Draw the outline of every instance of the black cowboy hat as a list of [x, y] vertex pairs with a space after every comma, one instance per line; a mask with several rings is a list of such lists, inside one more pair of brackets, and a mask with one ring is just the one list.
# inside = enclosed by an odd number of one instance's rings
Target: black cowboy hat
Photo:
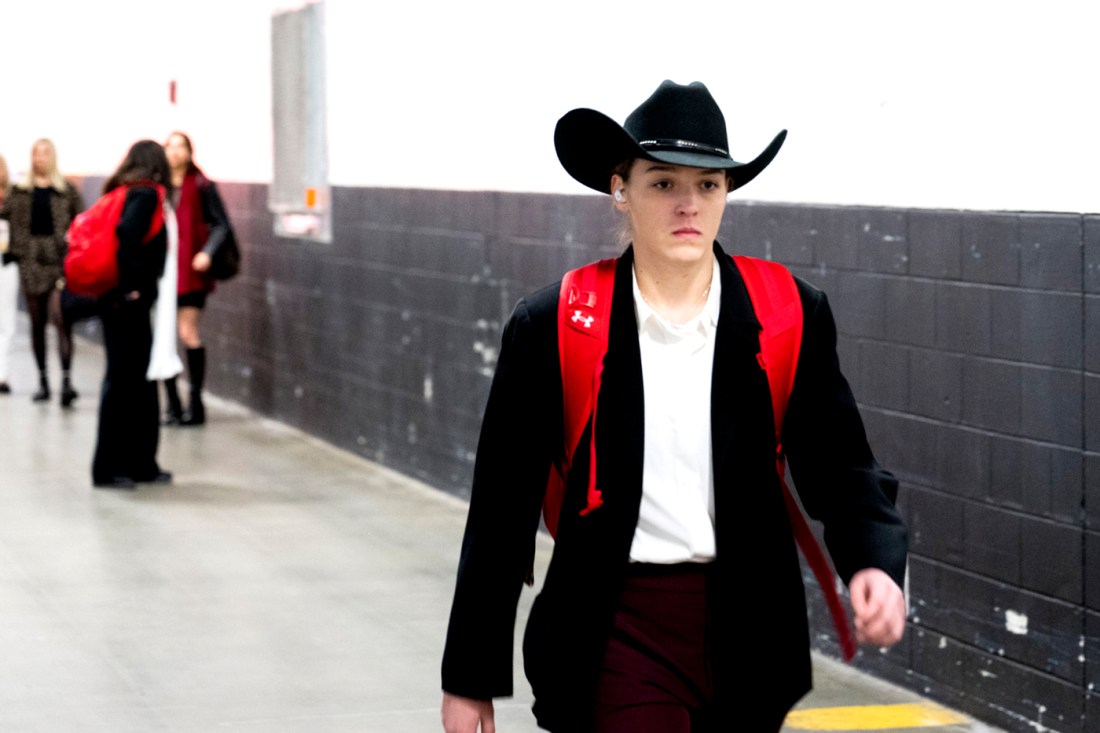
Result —
[[602, 193], [608, 193], [613, 168], [626, 160], [636, 158], [692, 167], [729, 170], [733, 180], [730, 190], [741, 187], [753, 179], [772, 161], [785, 140], [786, 130], [781, 131], [761, 154], [748, 163], [738, 163], [729, 155], [725, 122], [721, 110], [701, 81], [682, 86], [666, 79], [652, 95], [628, 116], [623, 127], [599, 111], [583, 108], [572, 110], [560, 119], [555, 129], [555, 145], [560, 162], [569, 174], [584, 185]]

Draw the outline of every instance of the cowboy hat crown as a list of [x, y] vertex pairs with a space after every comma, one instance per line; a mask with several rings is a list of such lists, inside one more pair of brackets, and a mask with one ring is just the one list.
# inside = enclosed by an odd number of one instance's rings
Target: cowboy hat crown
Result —
[[555, 130], [555, 145], [559, 159], [566, 171], [582, 184], [602, 193], [608, 193], [612, 170], [623, 161], [636, 158], [700, 168], [728, 170], [732, 178], [731, 190], [741, 187], [753, 179], [773, 160], [786, 138], [786, 130], [781, 131], [761, 154], [748, 163], [739, 163], [730, 156], [724, 116], [707, 88], [700, 81], [682, 86], [666, 79], [654, 93], [629, 115], [622, 126], [600, 112], [584, 108], [572, 110], [560, 119]]

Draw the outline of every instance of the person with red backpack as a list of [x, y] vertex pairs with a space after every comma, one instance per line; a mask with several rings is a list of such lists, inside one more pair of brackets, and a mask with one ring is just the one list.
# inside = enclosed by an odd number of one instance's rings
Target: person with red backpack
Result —
[[894, 505], [898, 483], [872, 456], [854, 397], [839, 369], [834, 321], [825, 294], [772, 263], [727, 255], [717, 240], [728, 193], [750, 182], [774, 159], [786, 136], [785, 131], [748, 164], [731, 158], [724, 116], [705, 85], [665, 82], [621, 124], [594, 110], [577, 108], [560, 119], [554, 136], [560, 162], [577, 181], [611, 197], [625, 221], [631, 244], [619, 258], [589, 265], [520, 300], [506, 328], [479, 439], [470, 506], [442, 664], [443, 726], [448, 733], [495, 732], [492, 699], [512, 695], [513, 637], [518, 593], [530, 574], [540, 510], [555, 537], [554, 552], [523, 637], [524, 667], [535, 697], [534, 712], [540, 728], [561, 732], [698, 733], [702, 731], [778, 731], [789, 709], [811, 688], [810, 643], [797, 545], [821, 578], [829, 575], [781, 474], [788, 463], [803, 508], [825, 526], [825, 539], [837, 572], [849, 586], [857, 641], [884, 647], [897, 642], [904, 632], [907, 530]]
[[126, 191], [117, 223], [117, 283], [98, 298], [103, 331], [106, 365], [99, 409], [97, 436], [92, 468], [93, 487], [104, 489], [134, 489], [139, 482], [170, 483], [173, 476], [159, 467], [156, 457], [159, 440], [160, 417], [156, 383], [147, 378], [153, 342], [151, 311], [158, 297], [158, 282], [164, 269], [168, 246], [165, 201], [172, 180], [163, 147], [153, 140], [141, 140], [133, 144], [116, 171], [104, 185], [105, 196], [123, 187]]

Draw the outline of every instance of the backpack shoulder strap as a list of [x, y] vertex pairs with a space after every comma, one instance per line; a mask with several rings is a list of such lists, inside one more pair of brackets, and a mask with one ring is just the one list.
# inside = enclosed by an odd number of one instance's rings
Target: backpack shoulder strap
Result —
[[562, 378], [564, 437], [561, 462], [551, 471], [544, 503], [544, 520], [552, 536], [556, 534], [567, 478], [578, 445], [587, 425], [592, 422], [587, 505], [582, 513], [594, 510], [603, 503], [596, 487], [595, 423], [597, 399], [602, 379], [603, 359], [608, 347], [609, 325], [617, 259], [605, 259], [568, 272], [562, 279], [558, 304], [558, 347]]
[[155, 189], [157, 197], [157, 203], [151, 218], [149, 227], [142, 239], [142, 243], [148, 243], [157, 234], [164, 224], [164, 204], [166, 197], [166, 190], [164, 186], [150, 181], [142, 181], [135, 184], [124, 184], [118, 186], [102, 196], [100, 200], [105, 202], [104, 206], [109, 206], [109, 214], [113, 225], [117, 225], [124, 209], [125, 200], [130, 190], [137, 184]]
[[762, 327], [760, 361], [767, 374], [772, 398], [777, 444], [781, 451], [782, 424], [790, 394], [793, 388], [801, 344], [803, 322], [801, 301], [793, 276], [787, 268], [776, 262], [745, 256], [733, 256], [735, 263], [746, 285], [756, 316]]
[[783, 421], [795, 378], [800, 350], [803, 327], [802, 303], [793, 276], [788, 269], [778, 263], [745, 256], [733, 256], [734, 261], [743, 278], [761, 328], [759, 360], [767, 375], [773, 406], [777, 450], [776, 465], [784, 501], [795, 539], [812, 570], [824, 595], [832, 616], [844, 659], [850, 662], [857, 650], [845, 612], [836, 589], [835, 577], [823, 551], [813, 535], [806, 518], [786, 482], [782, 438]]

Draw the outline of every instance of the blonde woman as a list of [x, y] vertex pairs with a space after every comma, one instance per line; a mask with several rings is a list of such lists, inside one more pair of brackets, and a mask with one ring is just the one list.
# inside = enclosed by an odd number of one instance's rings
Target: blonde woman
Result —
[[[16, 314], [18, 291], [18, 277], [17, 268], [9, 252], [9, 243], [8, 224], [6, 220], [0, 220], [0, 274], [0, 394], [10, 394], [10, 356], [16, 328]], [[0, 155], [0, 211], [3, 207], [10, 185], [8, 168], [5, 159]]]
[[39, 373], [39, 388], [32, 398], [37, 402], [49, 400], [51, 395], [46, 363], [46, 322], [51, 322], [57, 330], [63, 379], [60, 399], [63, 407], [69, 407], [77, 396], [70, 379], [73, 344], [71, 334], [71, 325], [66, 323], [61, 310], [61, 292], [64, 286], [64, 259], [67, 248], [65, 236], [70, 223], [84, 206], [78, 190], [62, 176], [58, 169], [56, 148], [51, 140], [42, 137], [32, 145], [31, 165], [26, 177], [12, 189], [4, 204], [3, 216], [9, 220], [10, 236], [10, 254], [18, 263], [20, 279], [31, 321], [32, 344]]

